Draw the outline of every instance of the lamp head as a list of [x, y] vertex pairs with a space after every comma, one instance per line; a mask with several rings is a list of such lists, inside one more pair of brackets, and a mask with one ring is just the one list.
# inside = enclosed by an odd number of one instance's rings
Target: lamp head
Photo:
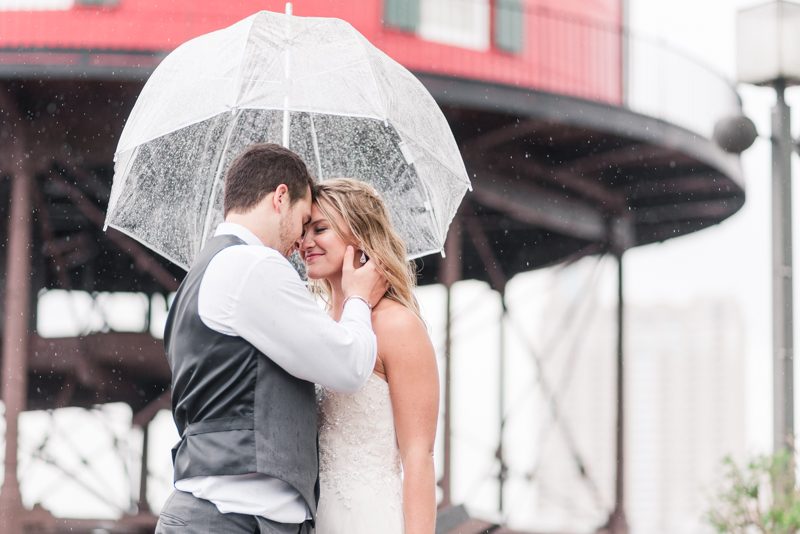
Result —
[[754, 142], [758, 135], [755, 125], [749, 118], [743, 115], [721, 118], [715, 125], [712, 138], [716, 144], [726, 151], [732, 153], [739, 154], [751, 146]]
[[783, 0], [774, 0], [767, 3], [740, 10], [737, 15], [737, 60], [738, 82], [743, 83], [772, 86], [779, 82], [784, 86], [800, 85], [800, 47], [798, 41], [800, 34], [800, 4]]

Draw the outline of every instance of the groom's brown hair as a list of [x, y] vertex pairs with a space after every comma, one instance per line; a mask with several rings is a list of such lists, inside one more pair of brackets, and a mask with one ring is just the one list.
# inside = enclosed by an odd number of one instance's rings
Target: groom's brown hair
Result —
[[226, 216], [231, 212], [246, 213], [252, 209], [266, 196], [277, 189], [280, 184], [286, 184], [288, 191], [291, 205], [306, 197], [310, 187], [313, 201], [316, 183], [303, 161], [297, 154], [279, 145], [270, 143], [258, 143], [250, 146], [233, 161], [226, 175], [224, 193], [224, 215]]

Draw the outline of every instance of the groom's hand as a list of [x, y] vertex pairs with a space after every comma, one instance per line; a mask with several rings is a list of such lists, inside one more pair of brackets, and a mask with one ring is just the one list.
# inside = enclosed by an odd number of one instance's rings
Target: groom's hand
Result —
[[368, 300], [371, 306], [375, 306], [383, 296], [388, 288], [388, 283], [384, 276], [379, 273], [375, 267], [373, 260], [369, 260], [361, 267], [357, 269], [354, 266], [354, 247], [348, 246], [345, 253], [342, 270], [342, 289], [345, 297], [357, 295]]

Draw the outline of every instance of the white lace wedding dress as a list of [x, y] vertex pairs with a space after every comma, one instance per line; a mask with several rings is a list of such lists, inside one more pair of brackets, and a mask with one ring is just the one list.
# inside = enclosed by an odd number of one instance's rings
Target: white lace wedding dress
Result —
[[374, 373], [360, 391], [352, 395], [338, 393], [318, 386], [323, 396], [318, 408], [320, 459], [320, 498], [317, 515], [316, 534], [404, 534], [404, 523], [402, 501], [402, 465], [395, 430], [388, 384]]

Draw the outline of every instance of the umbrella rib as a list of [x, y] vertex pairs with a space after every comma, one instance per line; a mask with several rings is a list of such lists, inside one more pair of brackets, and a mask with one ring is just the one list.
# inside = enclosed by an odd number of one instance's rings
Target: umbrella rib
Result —
[[407, 254], [406, 257], [407, 261], [412, 261], [419, 258], [433, 254], [439, 253], [442, 251], [439, 249], [432, 249], [432, 250], [416, 253], [411, 255]]
[[250, 40], [251, 33], [253, 29], [253, 25], [258, 15], [251, 17], [250, 26], [246, 34], [246, 40], [244, 45], [242, 48], [241, 56], [237, 65], [237, 70], [236, 79], [238, 83], [236, 87], [236, 92], [233, 103], [234, 107], [238, 106], [244, 80], [241, 76], [243, 67], [244, 59], [245, 58]]
[[[431, 209], [431, 194], [427, 182], [423, 180], [418, 171], [418, 167], [414, 164], [414, 173], [421, 189], [425, 195], [425, 210], [429, 213], [433, 229], [438, 232], [437, 238], [439, 246], [439, 252], [442, 253], [444, 249], [444, 243], [446, 239], [446, 228], [443, 233], [435, 210]], [[401, 140], [401, 145], [407, 142], [406, 140], [399, 130], [395, 128]], [[412, 163], [408, 163], [410, 168]]]
[[[388, 117], [388, 113], [386, 109], [386, 105], [383, 101], [382, 95], [377, 86], [375, 73], [371, 63], [367, 60], [368, 66], [372, 76], [372, 80], [379, 98], [381, 98], [381, 104], [383, 108], [384, 116]], [[460, 176], [457, 170], [452, 169], [432, 153], [420, 145], [418, 145], [441, 164], [452, 172], [457, 176]], [[371, 46], [373, 46], [362, 36], [360, 43], [366, 55], [367, 50], [365, 42]], [[398, 132], [401, 132], [407, 135], [407, 133], [400, 128], [398, 126], [394, 121], [390, 121]], [[430, 96], [429, 92], [419, 80], [412, 74], [413, 78], [422, 86], [426, 94]], [[471, 187], [471, 183], [467, 177], [467, 185]], [[465, 170], [463, 174], [467, 174]]]
[[[381, 109], [384, 120], [389, 121], [387, 107], [382, 94], [377, 84], [377, 78], [372, 64], [369, 60], [369, 55], [367, 47], [365, 43], [372, 45], [362, 35], [362, 39], [356, 39], [359, 43], [365, 55], [364, 60], [371, 75], [370, 78], [381, 105]], [[462, 177], [460, 173], [444, 163], [434, 154], [421, 145], [415, 143], [431, 157], [444, 167], [454, 174], [458, 178]], [[410, 139], [414, 137], [409, 135], [395, 123], [391, 121], [397, 132]], [[424, 181], [420, 180], [427, 201], [430, 202], [430, 193]], [[431, 218], [435, 227], [439, 226], [435, 212], [431, 211]], [[471, 183], [467, 175], [467, 181], [465, 185], [471, 188]], [[442, 235], [438, 235], [438, 239], [443, 243], [444, 239]], [[466, 175], [466, 170], [464, 169], [462, 174]], [[414, 77], [417, 83], [422, 83]], [[359, 64], [362, 62], [355, 62], [354, 64]], [[330, 69], [332, 71], [337, 69]]]
[[[462, 175], [443, 162], [433, 153], [421, 144], [413, 143], [441, 165], [445, 169], [452, 173], [456, 178], [461, 179]], [[443, 244], [446, 239], [446, 229], [452, 221], [455, 216], [455, 211], [446, 222], [444, 234], [438, 237]], [[410, 139], [411, 137], [401, 128], [395, 123], [390, 121], [397, 132], [403, 137]], [[430, 196], [431, 196], [426, 183], [422, 180], [420, 180], [426, 195], [427, 200], [430, 202]], [[471, 190], [471, 182], [464, 168], [464, 173], [467, 177], [466, 183], [461, 183]], [[432, 211], [431, 216], [434, 222], [434, 225], [437, 225], [437, 217], [435, 211]]]
[[[436, 160], [436, 161], [455, 175], [460, 178], [462, 174], [457, 170], [453, 169], [432, 152], [422, 145], [417, 143], [414, 144], [424, 151], [431, 157]], [[409, 136], [405, 130], [400, 127], [393, 121], [389, 120], [389, 121], [397, 131], [401, 133], [406, 136]], [[461, 181], [465, 185], [471, 188], [471, 180], [469, 180], [468, 175], [465, 168], [463, 174], [468, 176], [466, 182]]]
[[361, 38], [359, 41], [362, 49], [366, 57], [367, 65], [369, 70], [371, 74], [371, 79], [377, 95], [380, 100], [384, 119], [388, 119], [388, 112], [386, 104], [383, 99], [383, 96], [380, 91], [377, 85], [376, 76], [372, 65], [369, 59], [369, 54], [365, 44], [365, 42], [371, 46], [368, 40], [359, 34]]
[[315, 157], [317, 165], [318, 175], [318, 180], [321, 181], [323, 180], [322, 170], [316, 128], [315, 129], [313, 114], [309, 112], [310, 130], [312, 139], [312, 143]]
[[238, 123], [243, 110], [238, 110], [229, 127], [225, 140], [225, 144], [221, 153], [214, 179], [211, 186], [211, 192], [206, 210], [206, 213], [201, 240], [201, 248], [205, 243], [208, 235], [212, 217], [214, 213], [213, 207], [217, 194], [217, 186], [220, 181], [220, 178], [228, 151], [234, 128]]
[[294, 78], [294, 80], [299, 82], [323, 75], [333, 72], [351, 67], [356, 66], [362, 63], [369, 63], [367, 59], [362, 60], [332, 68], [319, 72], [312, 74], [307, 75]]
[[[305, 34], [310, 32], [310, 31], [325, 23], [321, 21], [316, 21], [312, 24], [308, 24], [306, 27], [296, 34], [293, 35], [291, 41], [292, 41]], [[297, 17], [307, 21], [312, 17]]]

